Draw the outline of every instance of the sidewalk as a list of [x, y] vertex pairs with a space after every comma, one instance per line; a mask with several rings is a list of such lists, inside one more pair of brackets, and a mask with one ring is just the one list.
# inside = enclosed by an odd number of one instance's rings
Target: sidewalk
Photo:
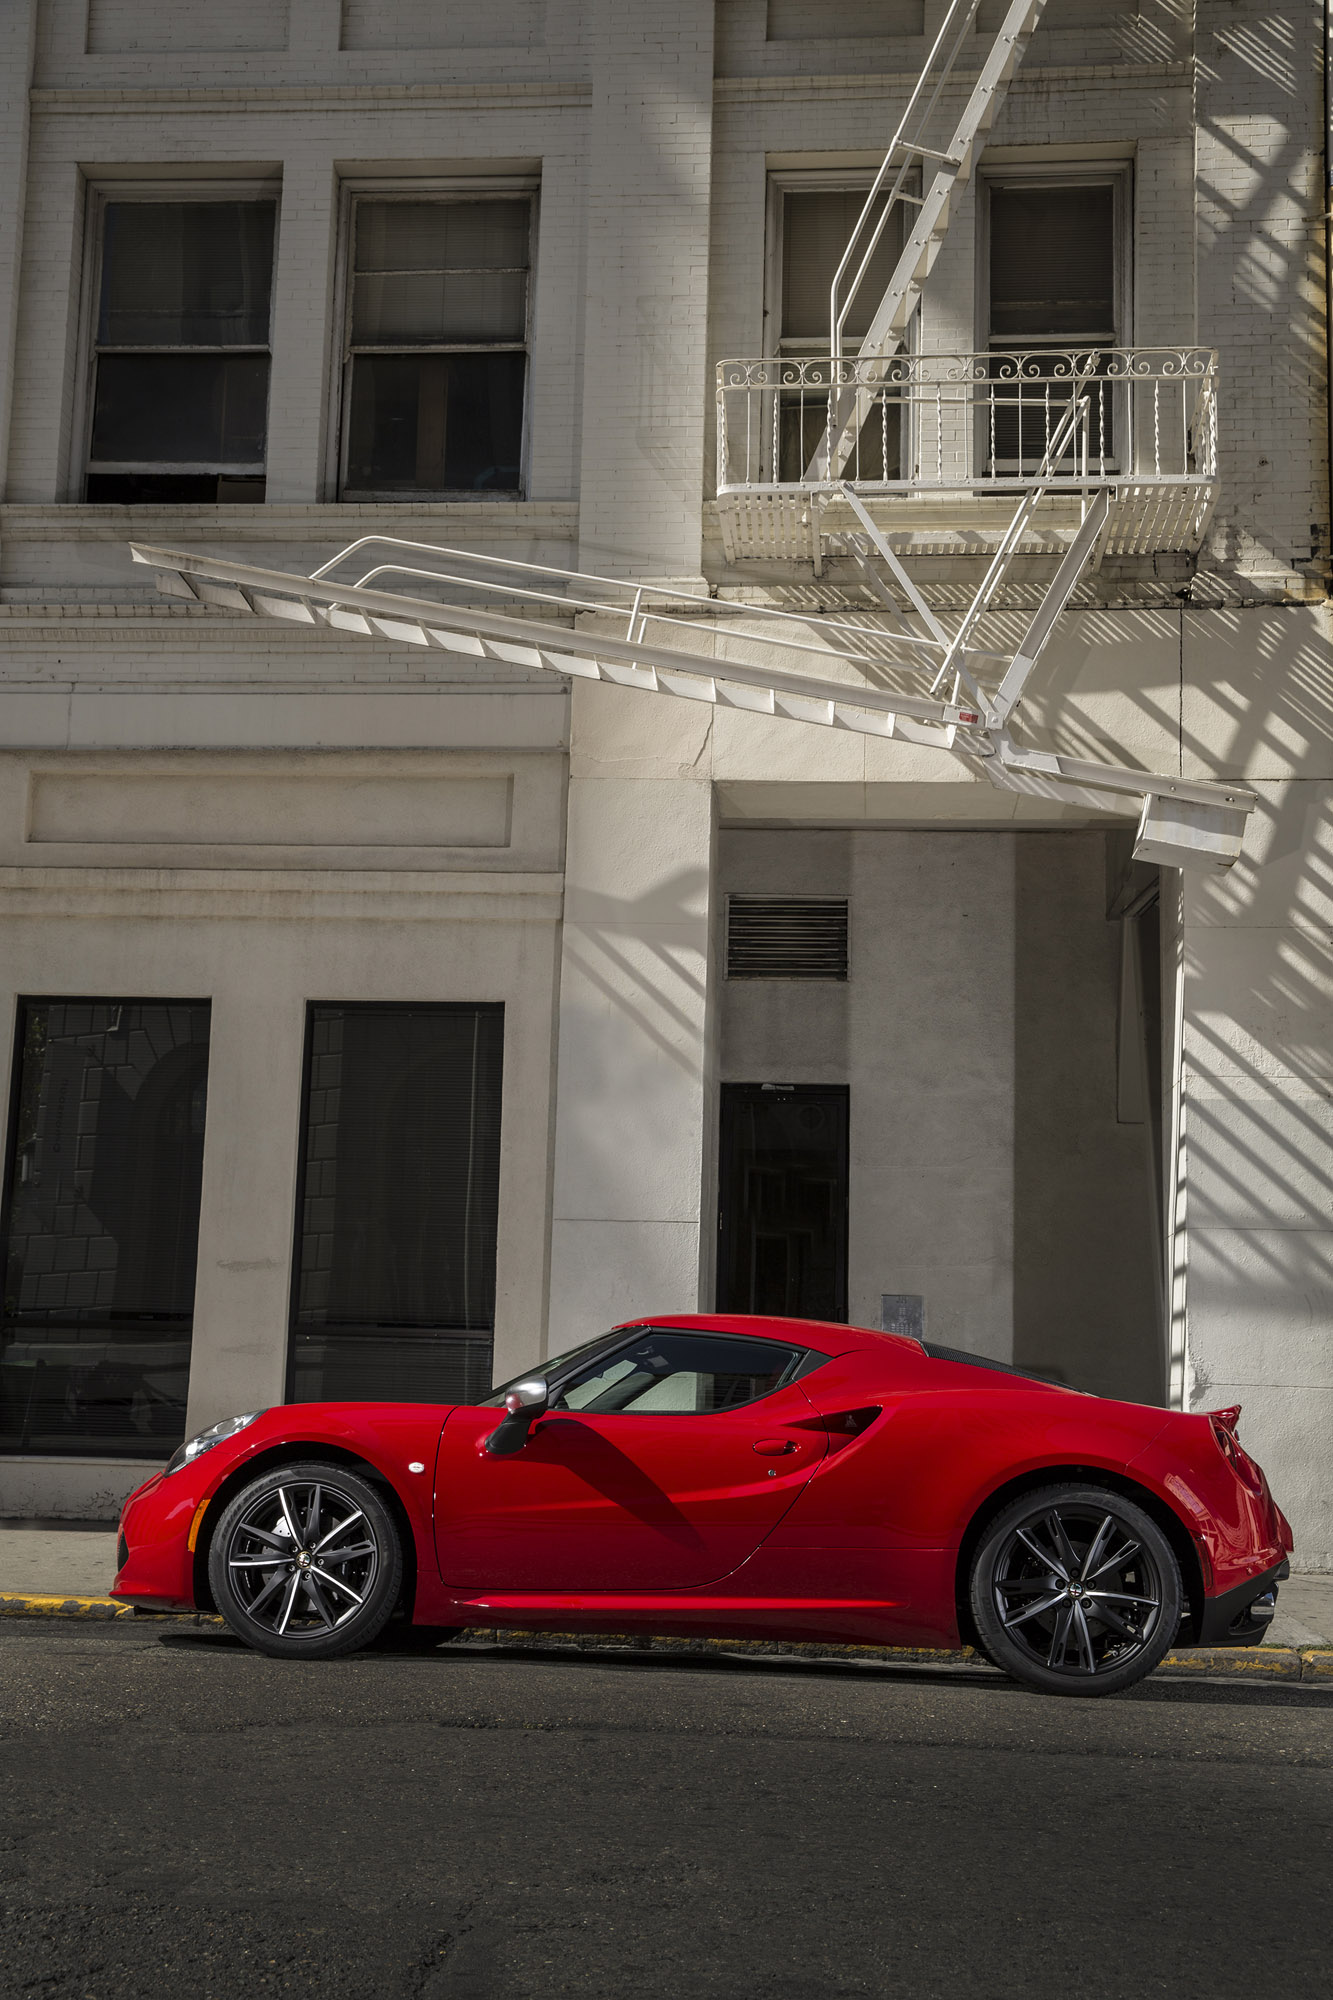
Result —
[[[116, 1530], [111, 1523], [0, 1520], [0, 1614], [111, 1613], [107, 1597], [115, 1572]], [[1242, 1672], [1248, 1669], [1263, 1679], [1281, 1676], [1301, 1679], [1333, 1677], [1333, 1574], [1296, 1574], [1280, 1587], [1278, 1613], [1262, 1648], [1234, 1648], [1168, 1657], [1180, 1670]], [[801, 1646], [802, 1655], [824, 1651], [865, 1657], [882, 1649]], [[1301, 1657], [1312, 1652], [1328, 1652], [1328, 1659], [1312, 1662]], [[541, 1643], [541, 1639], [515, 1634], [515, 1643]], [[708, 1643], [662, 1641], [653, 1643], [672, 1647]], [[571, 1635], [544, 1635], [548, 1642]]]

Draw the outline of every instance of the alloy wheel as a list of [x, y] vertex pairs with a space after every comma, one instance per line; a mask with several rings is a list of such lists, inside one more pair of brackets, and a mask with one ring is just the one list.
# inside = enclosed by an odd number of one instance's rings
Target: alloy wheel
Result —
[[349, 1624], [370, 1600], [382, 1561], [377, 1530], [355, 1497], [324, 1481], [294, 1480], [273, 1485], [246, 1507], [231, 1530], [225, 1554], [227, 1580], [236, 1602], [247, 1618], [273, 1637], [293, 1641], [321, 1639]]
[[1005, 1636], [1031, 1664], [1054, 1674], [1091, 1679], [1125, 1669], [1158, 1643], [1165, 1591], [1159, 1566], [1141, 1531], [1111, 1505], [1094, 1505], [1082, 1500], [1047, 1505], [1013, 1526], [997, 1553], [990, 1580], [994, 1610]]

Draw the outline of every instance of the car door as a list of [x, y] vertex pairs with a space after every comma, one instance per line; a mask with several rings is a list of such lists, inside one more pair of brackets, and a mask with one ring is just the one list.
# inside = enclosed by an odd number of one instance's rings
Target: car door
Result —
[[644, 1329], [629, 1346], [599, 1356], [559, 1387], [550, 1410], [534, 1424], [521, 1451], [494, 1456], [484, 1446], [501, 1417], [497, 1409], [460, 1408], [451, 1412], [442, 1432], [436, 1479], [436, 1537], [442, 1577], [456, 1587], [538, 1593], [590, 1591], [625, 1593], [699, 1587], [723, 1578], [745, 1561], [785, 1515], [826, 1451], [827, 1435], [796, 1378], [810, 1358], [797, 1345], [700, 1330]]

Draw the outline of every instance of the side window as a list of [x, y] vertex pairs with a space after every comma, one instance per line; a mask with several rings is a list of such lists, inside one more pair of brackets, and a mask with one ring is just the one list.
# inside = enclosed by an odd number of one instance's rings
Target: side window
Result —
[[564, 1387], [553, 1407], [590, 1413], [660, 1414], [719, 1412], [742, 1407], [793, 1381], [809, 1367], [807, 1350], [792, 1345], [744, 1337], [667, 1330], [653, 1331], [609, 1359], [593, 1363]]
[[274, 201], [111, 201], [101, 211], [100, 280], [94, 336], [92, 416], [85, 490], [87, 501], [125, 503], [248, 502], [263, 501], [270, 357], [270, 307], [276, 209]]
[[346, 499], [473, 491], [513, 495], [520, 491], [527, 357], [532, 199], [524, 198], [354, 200], [345, 368], [342, 494]]

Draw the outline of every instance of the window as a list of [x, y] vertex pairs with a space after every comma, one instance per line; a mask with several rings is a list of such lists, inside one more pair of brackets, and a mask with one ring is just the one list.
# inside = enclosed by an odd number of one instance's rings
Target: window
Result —
[[163, 503], [263, 501], [269, 374], [270, 305], [276, 207], [272, 200], [149, 201], [107, 200], [101, 211], [100, 281], [95, 324], [91, 430], [85, 491], [88, 501]]
[[20, 1003], [14, 1106], [6, 1188], [3, 1318], [0, 1322], [0, 1442], [12, 1451], [165, 1459], [184, 1437], [202, 1171], [210, 1011], [206, 1002], [41, 999]]
[[826, 1358], [796, 1346], [745, 1337], [653, 1330], [607, 1359], [597, 1360], [565, 1386], [551, 1407], [593, 1414], [647, 1414], [714, 1413], [743, 1407], [793, 1381]]
[[466, 492], [515, 494], [520, 490], [527, 358], [532, 200], [500, 196], [465, 199], [355, 199], [352, 211], [351, 291], [345, 364], [343, 494], [362, 498]]
[[[1071, 383], [1082, 373], [1099, 370], [1104, 350], [1122, 345], [1126, 317], [1124, 259], [1129, 178], [1127, 169], [1100, 169], [1053, 179], [1047, 174], [998, 175], [985, 179], [987, 269], [985, 343], [992, 356], [994, 434], [985, 448], [988, 461], [1018, 467], [1038, 464], [1046, 450], [1050, 433], [1068, 407]], [[1095, 383], [1089, 391], [1093, 454], [1111, 457], [1116, 414], [1113, 396]]]
[[[833, 279], [866, 200], [870, 176], [858, 186], [823, 175], [806, 175], [787, 183], [781, 177], [774, 182], [775, 214], [772, 241], [775, 282], [769, 310], [777, 320], [777, 353], [801, 363], [802, 389], [782, 395], [780, 407], [779, 479], [797, 481], [812, 457], [827, 424], [828, 373], [818, 362], [830, 352], [830, 293]], [[844, 328], [843, 351], [854, 356], [893, 274], [902, 243], [901, 206], [889, 219], [854, 298]], [[864, 426], [847, 476], [867, 480], [897, 477], [899, 455], [899, 404], [887, 394]]]
[[309, 1013], [290, 1400], [361, 1399], [480, 1402], [490, 1388], [495, 1289], [503, 1022], [502, 1006], [350, 1006], [318, 1004]]
[[848, 1150], [848, 1090], [844, 1087], [728, 1083], [722, 1086], [719, 1174], [720, 1224], [717, 1311], [847, 1320]]

